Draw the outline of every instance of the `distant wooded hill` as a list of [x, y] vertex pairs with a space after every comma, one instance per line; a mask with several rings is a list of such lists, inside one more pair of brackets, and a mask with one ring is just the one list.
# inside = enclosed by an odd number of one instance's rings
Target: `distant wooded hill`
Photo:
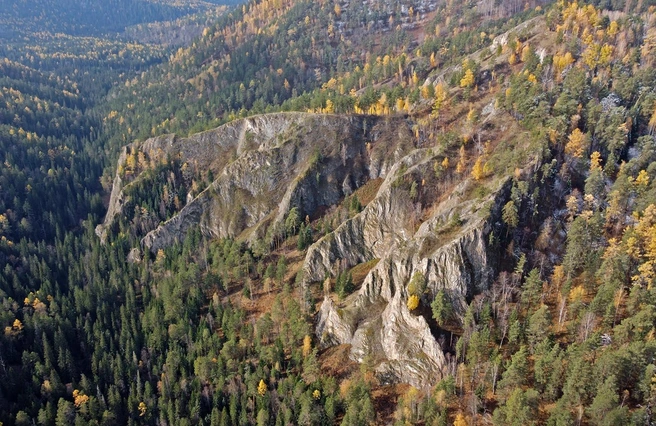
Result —
[[236, 0], [221, 1], [217, 0], [193, 0], [184, 2], [172, 0], [149, 1], [143, 0], [38, 0], [26, 2], [15, 0], [1, 0], [0, 5], [0, 37], [9, 38], [43, 31], [76, 35], [97, 35], [115, 32], [121, 32], [127, 27], [148, 22], [174, 20], [183, 16], [209, 9], [218, 4], [238, 4]]

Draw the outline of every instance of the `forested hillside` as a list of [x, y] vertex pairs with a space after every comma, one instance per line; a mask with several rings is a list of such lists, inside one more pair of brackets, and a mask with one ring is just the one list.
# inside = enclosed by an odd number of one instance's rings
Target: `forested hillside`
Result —
[[[123, 130], [129, 127], [138, 138], [170, 132], [188, 133], [211, 128], [240, 116], [283, 110], [311, 110], [331, 113], [396, 111], [397, 99], [418, 101], [419, 87], [430, 70], [460, 63], [462, 57], [488, 45], [494, 36], [512, 28], [535, 11], [527, 12], [517, 20], [505, 18], [520, 9], [510, 3], [474, 14], [474, 4], [445, 4], [432, 0], [417, 2], [351, 2], [343, 7], [339, 3], [274, 1], [248, 4], [203, 33], [202, 37], [187, 49], [179, 49], [168, 63], [154, 69], [140, 79], [133, 80], [111, 105], [117, 110], [135, 95], [135, 113], [125, 117]], [[374, 106], [380, 95], [380, 88], [387, 94], [378, 111]], [[320, 86], [323, 90], [314, 92]]]
[[[656, 139], [656, 9], [648, 2], [502, 2], [261, 0], [248, 2], [213, 20], [190, 44], [171, 49], [162, 42], [175, 37], [142, 27], [127, 31], [142, 43], [99, 35], [139, 23], [174, 19], [205, 3], [132, 2], [136, 11], [101, 24], [94, 15], [119, 4], [62, 5], [61, 23], [37, 11], [41, 3], [5, 8], [0, 69], [0, 423], [52, 425], [85, 424], [350, 424], [640, 425], [653, 423], [656, 340]], [[163, 45], [145, 44], [151, 35]]]
[[97, 36], [122, 32], [127, 26], [157, 21], [170, 21], [189, 14], [214, 8], [217, 4], [222, 5], [230, 3], [222, 1], [203, 0], [182, 2], [166, 0], [159, 1], [139, 0], [107, 0], [103, 1], [93, 0], [39, 0], [24, 2], [13, 0], [1, 0], [0, 5], [0, 39], [11, 40], [17, 37], [30, 37], [37, 33], [62, 33], [78, 36]]

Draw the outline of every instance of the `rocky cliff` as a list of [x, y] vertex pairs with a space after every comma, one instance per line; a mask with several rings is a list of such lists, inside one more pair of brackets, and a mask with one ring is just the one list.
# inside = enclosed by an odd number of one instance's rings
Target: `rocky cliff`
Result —
[[[409, 193], [399, 182], [414, 181], [420, 176], [429, 176], [434, 173], [429, 167], [443, 157], [426, 150], [415, 150], [396, 164], [379, 190], [377, 197], [359, 214], [313, 245], [308, 251], [304, 266], [305, 286], [333, 273], [335, 260], [345, 259], [349, 267], [374, 259], [381, 259], [368, 274], [358, 292], [337, 305], [330, 296], [325, 297], [318, 316], [317, 335], [323, 345], [351, 344], [351, 358], [361, 362], [366, 358], [375, 364], [377, 372], [386, 380], [406, 382], [418, 387], [435, 382], [441, 377], [447, 361], [435, 334], [428, 307], [440, 289], [446, 290], [459, 313], [463, 313], [468, 299], [486, 289], [493, 278], [494, 265], [499, 260], [492, 247], [488, 247], [489, 234], [499, 225], [500, 209], [509, 192], [508, 181], [500, 180], [491, 183], [491, 193], [484, 199], [473, 199], [467, 195], [473, 181], [467, 179], [448, 191], [447, 196], [425, 180], [416, 200], [411, 200]], [[420, 307], [411, 312], [408, 308], [408, 283], [417, 271], [424, 276], [426, 285], [420, 295]], [[428, 216], [415, 231], [412, 226], [419, 211]]]
[[[236, 121], [210, 131], [184, 138], [169, 135], [150, 139], [126, 147], [119, 161], [119, 171], [126, 162], [127, 153], [138, 151], [150, 159], [175, 158], [199, 171], [211, 171], [216, 178], [204, 191], [189, 200], [176, 215], [147, 234], [141, 242], [144, 247], [154, 252], [183, 238], [191, 227], [199, 226], [203, 234], [210, 237], [234, 237], [241, 236], [250, 241], [278, 232], [289, 210], [295, 207], [304, 215], [312, 216], [318, 208], [331, 206], [369, 180], [385, 175], [395, 162], [413, 148], [414, 140], [408, 124], [403, 118], [385, 119], [362, 116], [342, 116], [299, 113], [281, 113], [258, 116]], [[120, 213], [125, 200], [125, 188], [141, 179], [139, 174], [126, 185], [121, 175], [117, 172], [106, 219], [97, 229], [98, 236], [103, 237], [107, 229]]]

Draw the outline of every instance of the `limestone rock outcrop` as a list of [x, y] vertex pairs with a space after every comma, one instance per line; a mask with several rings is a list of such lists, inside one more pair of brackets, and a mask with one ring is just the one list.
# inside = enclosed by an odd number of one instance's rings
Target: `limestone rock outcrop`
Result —
[[[263, 115], [235, 121], [215, 129], [185, 138], [168, 135], [154, 138], [126, 147], [120, 157], [119, 168], [125, 163], [128, 152], [139, 150], [152, 159], [175, 158], [197, 170], [212, 172], [215, 180], [197, 196], [191, 198], [177, 214], [147, 234], [142, 241], [143, 247], [154, 252], [181, 240], [192, 227], [199, 226], [204, 235], [210, 237], [243, 237], [249, 241], [265, 237], [269, 229], [279, 230], [290, 209], [296, 207], [304, 215], [312, 215], [318, 208], [331, 206], [369, 180], [384, 175], [398, 159], [413, 148], [413, 138], [408, 124], [403, 118], [387, 119], [364, 116], [345, 116], [298, 113], [279, 113]], [[95, 230], [102, 239], [108, 228], [120, 213], [125, 200], [125, 187], [139, 180], [138, 175], [128, 184], [117, 171], [105, 222]]]
[[[418, 387], [433, 383], [441, 378], [447, 363], [444, 350], [438, 342], [436, 326], [430, 316], [430, 304], [439, 290], [444, 289], [449, 295], [458, 313], [462, 315], [470, 298], [486, 289], [491, 283], [498, 256], [494, 247], [489, 247], [488, 240], [494, 227], [499, 227], [500, 209], [509, 192], [509, 181], [499, 180], [485, 200], [466, 198], [467, 188], [473, 183], [466, 179], [453, 189], [445, 200], [441, 200], [439, 191], [425, 190], [432, 193], [415, 204], [398, 182], [409, 176], [426, 176], [428, 167], [435, 161], [436, 156], [418, 149], [395, 165], [380, 188], [377, 196], [363, 211], [317, 242], [308, 251], [304, 265], [305, 286], [333, 273], [336, 260], [345, 259], [349, 267], [375, 259], [380, 259], [366, 277], [359, 291], [338, 304], [326, 296], [319, 312], [316, 333], [323, 345], [351, 344], [351, 358], [358, 361], [366, 359], [374, 363], [380, 376], [391, 382], [406, 382]], [[417, 271], [425, 277], [426, 286], [420, 297], [420, 307], [412, 312], [408, 309], [408, 283]], [[413, 223], [418, 207], [423, 202], [430, 215], [415, 231], [409, 224]]]

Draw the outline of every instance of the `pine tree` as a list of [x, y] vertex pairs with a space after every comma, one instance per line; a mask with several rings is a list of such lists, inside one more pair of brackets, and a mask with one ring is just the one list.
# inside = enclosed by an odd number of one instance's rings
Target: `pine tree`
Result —
[[438, 291], [434, 300], [431, 304], [431, 309], [433, 314], [433, 318], [435, 319], [438, 325], [442, 327], [448, 323], [453, 318], [454, 312], [452, 303], [444, 289]]
[[504, 206], [502, 210], [502, 219], [510, 229], [517, 227], [519, 222], [519, 218], [517, 208], [513, 200], [509, 200]]
[[619, 399], [617, 391], [616, 377], [614, 375], [610, 375], [599, 385], [597, 392], [588, 410], [590, 416], [593, 424], [601, 426], [608, 424], [606, 421], [610, 412], [619, 406]]

